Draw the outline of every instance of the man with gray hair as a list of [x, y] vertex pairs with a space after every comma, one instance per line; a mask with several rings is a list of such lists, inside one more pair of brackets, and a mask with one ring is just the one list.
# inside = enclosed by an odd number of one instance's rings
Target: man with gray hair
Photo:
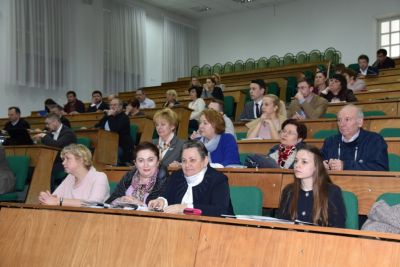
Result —
[[389, 171], [387, 144], [386, 143], [382, 136], [374, 132], [367, 131], [362, 128], [363, 124], [363, 114], [362, 110], [353, 104], [345, 105], [337, 114], [338, 122], [339, 134], [329, 137], [325, 140], [321, 150], [324, 156], [325, 161], [324, 162], [325, 167], [330, 170], [352, 170], [375, 171]]

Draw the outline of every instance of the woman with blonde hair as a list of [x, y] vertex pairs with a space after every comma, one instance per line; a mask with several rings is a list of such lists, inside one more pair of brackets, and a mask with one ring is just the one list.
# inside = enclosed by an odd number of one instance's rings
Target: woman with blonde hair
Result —
[[281, 124], [286, 120], [286, 110], [284, 105], [277, 96], [272, 94], [268, 94], [263, 97], [262, 111], [262, 115], [258, 118], [246, 124], [249, 129], [247, 134], [247, 138], [273, 139], [279, 139], [279, 132], [281, 128]]
[[163, 105], [162, 107], [165, 108], [169, 107], [170, 108], [175, 107], [180, 105], [181, 104], [177, 101], [178, 95], [176, 91], [176, 90], [171, 89], [166, 92], [166, 101]]
[[73, 206], [82, 206], [85, 201], [92, 202], [103, 202], [110, 196], [110, 190], [108, 180], [105, 173], [96, 171], [92, 164], [92, 156], [90, 150], [83, 145], [79, 144], [72, 144], [65, 147], [61, 152], [61, 158], [65, 171], [68, 175], [52, 194], [48, 191], [42, 191], [39, 196], [40, 203], [46, 205]]
[[221, 77], [218, 73], [214, 73], [211, 78], [213, 78], [216, 82], [216, 86], [220, 88], [221, 88], [222, 91], [224, 91], [225, 87], [225, 85], [221, 83]]

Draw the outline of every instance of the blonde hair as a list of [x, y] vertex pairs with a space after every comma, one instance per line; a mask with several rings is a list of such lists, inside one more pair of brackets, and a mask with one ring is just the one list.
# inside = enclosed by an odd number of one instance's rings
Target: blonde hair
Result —
[[263, 100], [264, 98], [268, 98], [272, 99], [274, 106], [277, 106], [278, 108], [275, 112], [275, 113], [280, 120], [282, 121], [286, 120], [287, 117], [285, 104], [275, 95], [273, 94], [268, 94], [263, 96]]
[[166, 94], [169, 95], [170, 95], [174, 96], [175, 100], [178, 96], [178, 95], [176, 91], [177, 90], [171, 89], [169, 90], [167, 90]]
[[92, 155], [89, 149], [85, 146], [81, 144], [71, 144], [67, 146], [62, 149], [60, 157], [64, 160], [66, 154], [70, 154], [72, 155], [77, 159], [82, 159], [84, 166], [89, 170], [92, 165]]
[[155, 113], [153, 117], [153, 121], [154, 123], [159, 119], [165, 119], [170, 124], [174, 126], [175, 126], [175, 131], [176, 129], [179, 121], [176, 112], [169, 108], [165, 108], [161, 110], [160, 110]]

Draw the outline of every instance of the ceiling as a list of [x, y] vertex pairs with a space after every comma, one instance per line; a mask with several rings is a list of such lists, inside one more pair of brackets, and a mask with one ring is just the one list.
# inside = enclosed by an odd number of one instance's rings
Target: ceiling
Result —
[[[209, 17], [213, 17], [224, 14], [245, 11], [249, 9], [257, 9], [265, 7], [270, 7], [281, 4], [285, 2], [291, 2], [296, 0], [254, 0], [248, 3], [241, 3], [241, 0], [143, 0], [147, 3], [185, 17], [195, 19], [200, 19]], [[210, 8], [210, 10], [204, 11], [206, 8]]]

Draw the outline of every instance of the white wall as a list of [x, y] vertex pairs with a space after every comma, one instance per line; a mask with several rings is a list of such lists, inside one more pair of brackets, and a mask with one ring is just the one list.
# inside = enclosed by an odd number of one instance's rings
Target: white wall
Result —
[[251, 57], [257, 59], [263, 56], [269, 57], [276, 54], [281, 57], [288, 52], [296, 53], [303, 50], [308, 52], [314, 49], [324, 50], [329, 47], [333, 47], [342, 52], [342, 62], [347, 64], [355, 62], [359, 54], [364, 53], [369, 54], [371, 61], [375, 58], [375, 53], [377, 48], [376, 31], [377, 33], [376, 18], [391, 15], [395, 12], [400, 13], [400, 0], [339, 0], [331, 1], [309, 0], [297, 0], [277, 7], [275, 14], [272, 7], [221, 16], [199, 21], [200, 59], [200, 64], [214, 64], [218, 62], [223, 64], [228, 61], [233, 61], [240, 59], [244, 60]]

